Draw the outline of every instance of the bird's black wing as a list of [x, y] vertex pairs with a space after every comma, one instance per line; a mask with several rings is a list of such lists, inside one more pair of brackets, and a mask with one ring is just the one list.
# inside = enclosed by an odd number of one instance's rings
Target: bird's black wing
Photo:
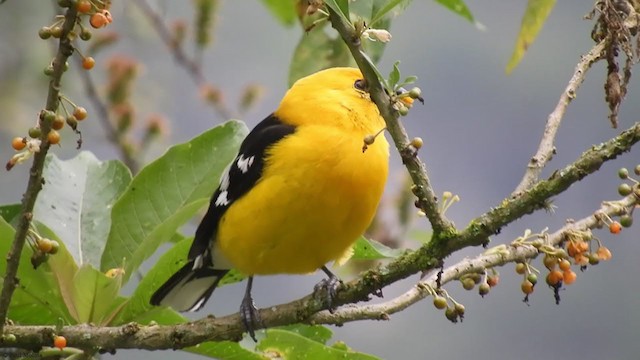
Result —
[[[263, 170], [266, 150], [274, 144], [295, 131], [295, 127], [284, 123], [274, 115], [271, 114], [257, 125], [248, 135], [241, 144], [238, 155], [230, 165], [223, 176], [218, 187], [211, 198], [208, 210], [197, 229], [194, 240], [189, 252], [188, 259], [192, 260], [200, 256], [207, 266], [216, 267], [211, 263], [211, 256], [202, 256], [208, 253], [211, 240], [214, 241], [220, 219], [232, 203], [240, 198], [250, 190], [257, 182], [261, 176]], [[196, 266], [203, 264], [196, 261]]]

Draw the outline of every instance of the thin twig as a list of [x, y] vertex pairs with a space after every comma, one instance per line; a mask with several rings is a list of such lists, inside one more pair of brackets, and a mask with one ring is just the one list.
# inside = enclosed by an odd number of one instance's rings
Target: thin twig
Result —
[[[161, 17], [150, 5], [146, 0], [134, 0], [133, 3], [137, 5], [145, 16], [147, 16], [152, 25], [173, 56], [176, 62], [181, 66], [185, 68], [197, 86], [201, 87], [209, 84], [203, 73], [200, 64], [186, 54], [181, 45], [175, 43], [172, 35]], [[222, 119], [231, 119], [231, 113], [226, 107], [222, 101], [213, 103], [212, 104], [215, 110]]]
[[418, 199], [418, 204], [425, 213], [431, 224], [435, 236], [445, 235], [450, 236], [456, 232], [453, 225], [438, 209], [438, 201], [427, 174], [426, 167], [414, 151], [408, 151], [410, 142], [408, 135], [404, 127], [398, 119], [398, 112], [392, 108], [389, 98], [362, 48], [359, 36], [353, 27], [329, 8], [330, 14], [330, 20], [333, 26], [343, 38], [362, 73], [369, 85], [369, 91], [371, 98], [377, 105], [381, 115], [384, 119], [389, 133], [393, 140], [414, 183], [413, 191]]
[[[132, 173], [136, 174], [139, 168], [139, 164], [125, 145], [125, 140], [121, 134], [117, 130], [113, 122], [110, 117], [108, 109], [104, 102], [101, 100], [92, 77], [88, 71], [80, 71], [81, 78], [82, 78], [88, 99], [90, 100], [97, 112], [98, 118], [107, 135], [107, 139], [117, 147], [121, 155], [122, 160]], [[79, 58], [78, 63], [80, 64], [82, 60]]]
[[[22, 205], [14, 239], [10, 250], [7, 255], [7, 266], [0, 296], [0, 335], [2, 332], [13, 293], [18, 282], [17, 273], [21, 254], [32, 219], [32, 214], [37, 197], [43, 185], [43, 179], [42, 175], [44, 164], [50, 145], [47, 139], [47, 135], [51, 130], [51, 122], [40, 120], [41, 134], [42, 141], [39, 152], [35, 153], [26, 190], [23, 196]], [[76, 25], [77, 13], [75, 6], [71, 6], [67, 9], [57, 52], [53, 61], [53, 73], [50, 80], [45, 109], [56, 112], [59, 104], [61, 77], [65, 70], [67, 60], [73, 53], [74, 49], [68, 35]]]
[[535, 155], [529, 160], [527, 168], [521, 181], [512, 194], [512, 196], [516, 196], [530, 188], [538, 179], [540, 174], [545, 166], [552, 158], [555, 153], [555, 138], [567, 108], [571, 101], [576, 97], [577, 91], [585, 79], [587, 72], [595, 62], [603, 58], [605, 49], [610, 40], [609, 36], [597, 43], [587, 54], [581, 56], [580, 62], [576, 65], [574, 73], [569, 82], [565, 90], [561, 95], [557, 104], [553, 112], [549, 115], [539, 147]]
[[[435, 274], [426, 279], [421, 281], [409, 290], [393, 299], [382, 303], [366, 305], [352, 305], [341, 307], [333, 312], [323, 311], [312, 316], [309, 320], [314, 323], [340, 325], [344, 323], [359, 320], [387, 320], [391, 314], [401, 311], [429, 296], [431, 294], [424, 290], [427, 286], [433, 289], [460, 278], [462, 275], [481, 272], [487, 269], [518, 261], [538, 257], [539, 249], [531, 245], [510, 245], [493, 252], [490, 250], [472, 259], [465, 259], [443, 271], [440, 275]], [[600, 221], [595, 214], [606, 214], [610, 216], [618, 216], [624, 214], [628, 208], [639, 202], [635, 195], [630, 195], [618, 202], [613, 206], [607, 202], [603, 202], [602, 206], [593, 214], [578, 221], [569, 223], [560, 229], [546, 237], [545, 243], [551, 245], [559, 245], [565, 238], [565, 234], [570, 231], [584, 231], [595, 228]]]

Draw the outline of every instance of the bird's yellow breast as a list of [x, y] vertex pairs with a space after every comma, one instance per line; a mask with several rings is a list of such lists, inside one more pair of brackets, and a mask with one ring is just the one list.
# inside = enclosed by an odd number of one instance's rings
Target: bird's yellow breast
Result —
[[333, 126], [309, 124], [297, 128], [294, 134], [286, 137], [268, 150], [261, 178], [251, 190], [230, 207], [220, 221], [216, 241], [222, 254], [239, 270], [247, 275], [285, 273], [308, 273], [341, 256], [365, 230], [373, 218], [383, 191], [388, 171], [388, 145], [382, 134], [364, 153], [362, 149], [364, 134], [347, 133]]

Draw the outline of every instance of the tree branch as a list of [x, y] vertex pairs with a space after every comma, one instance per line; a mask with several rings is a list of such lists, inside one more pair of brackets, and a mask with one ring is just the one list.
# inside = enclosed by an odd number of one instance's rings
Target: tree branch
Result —
[[[466, 259], [446, 269], [440, 274], [435, 274], [424, 280], [420, 281], [405, 293], [391, 300], [381, 303], [361, 306], [353, 305], [341, 307], [332, 313], [328, 311], [322, 311], [312, 316], [309, 320], [314, 323], [340, 325], [346, 322], [361, 320], [389, 320], [389, 315], [403, 310], [429, 296], [430, 294], [425, 288], [430, 288], [434, 289], [445, 284], [458, 279], [463, 275], [481, 272], [487, 269], [518, 261], [537, 257], [541, 253], [534, 245], [513, 243], [507, 246], [502, 245], [488, 250], [484, 253], [472, 259]], [[603, 202], [602, 206], [591, 215], [578, 221], [567, 223], [564, 227], [545, 237], [545, 244], [552, 245], [558, 245], [566, 239], [565, 234], [572, 231], [584, 231], [595, 228], [600, 221], [596, 214], [605, 214], [609, 216], [618, 216], [627, 213], [628, 208], [640, 203], [640, 199], [632, 194], [613, 204], [609, 202]]]
[[425, 165], [410, 147], [410, 140], [404, 127], [398, 119], [398, 112], [393, 109], [391, 102], [383, 87], [371, 62], [362, 49], [360, 37], [356, 32], [352, 25], [348, 23], [331, 9], [329, 9], [330, 21], [346, 43], [353, 57], [368, 83], [371, 98], [378, 107], [381, 115], [385, 121], [387, 129], [393, 140], [414, 183], [413, 192], [418, 199], [417, 203], [424, 212], [431, 224], [435, 237], [449, 237], [456, 233], [455, 227], [438, 209], [438, 201], [429, 179]]
[[585, 79], [587, 72], [593, 64], [603, 58], [606, 47], [611, 40], [610, 37], [605, 37], [588, 52], [582, 56], [565, 90], [561, 95], [557, 104], [553, 112], [549, 115], [539, 147], [535, 155], [530, 159], [523, 178], [512, 194], [516, 196], [530, 188], [537, 180], [544, 167], [552, 158], [555, 153], [555, 140], [557, 132], [560, 126], [567, 107], [576, 96], [578, 89]]
[[[43, 179], [42, 175], [44, 164], [50, 145], [47, 136], [51, 129], [51, 123], [47, 121], [42, 121], [42, 112], [39, 122], [41, 130], [41, 141], [40, 150], [35, 153], [26, 190], [23, 196], [22, 205], [14, 239], [10, 250], [7, 255], [7, 267], [0, 295], [0, 335], [2, 332], [12, 295], [18, 282], [17, 273], [21, 254], [32, 219], [32, 214], [37, 197], [43, 185]], [[71, 6], [66, 11], [57, 53], [53, 61], [53, 73], [50, 81], [45, 109], [54, 112], [58, 109], [61, 79], [66, 67], [67, 59], [75, 52], [68, 35], [74, 27], [77, 19], [77, 12], [75, 6]]]

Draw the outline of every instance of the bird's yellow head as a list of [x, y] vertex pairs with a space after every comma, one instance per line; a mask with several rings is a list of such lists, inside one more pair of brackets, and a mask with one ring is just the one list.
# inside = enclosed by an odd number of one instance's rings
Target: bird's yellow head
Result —
[[343, 67], [345, 68], [331, 68], [323, 70], [298, 80], [285, 95], [275, 114], [281, 121], [296, 126], [302, 126], [312, 124], [319, 124], [338, 127], [364, 134], [376, 133], [386, 126], [375, 104], [371, 101], [368, 91], [368, 87], [359, 69]]

